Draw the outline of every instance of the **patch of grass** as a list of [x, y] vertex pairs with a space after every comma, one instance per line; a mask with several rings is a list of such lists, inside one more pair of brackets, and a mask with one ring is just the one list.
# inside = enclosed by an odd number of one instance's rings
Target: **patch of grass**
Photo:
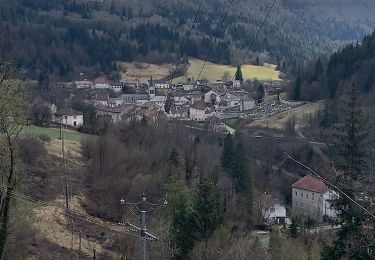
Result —
[[237, 129], [238, 125], [238, 119], [228, 119], [224, 120], [224, 123], [230, 127], [234, 129]]
[[[279, 80], [280, 72], [276, 70], [275, 64], [274, 66], [269, 64], [264, 66], [244, 65], [241, 68], [244, 80]], [[228, 80], [232, 79], [236, 71], [236, 67], [231, 66], [227, 65], [223, 65], [207, 62], [201, 74], [200, 79], [206, 79], [211, 81], [216, 80], [222, 79], [225, 72], [228, 72]], [[184, 76], [176, 78], [173, 82], [185, 82], [188, 77], [195, 80], [198, 76], [204, 62], [205, 61], [197, 59], [191, 58], [189, 60], [190, 65], [187, 72]]]
[[[23, 133], [26, 135], [31, 135], [37, 138], [40, 134], [44, 134], [49, 136], [52, 140], [59, 139], [60, 137], [60, 128], [56, 128], [40, 127], [32, 125], [24, 128]], [[66, 129], [64, 129], [64, 132], [65, 140], [69, 141], [78, 142], [83, 138], [85, 137], [89, 137], [90, 135], [78, 132], [79, 131], [74, 131]]]
[[[125, 62], [121, 62], [121, 78], [124, 79], [140, 80], [140, 82], [145, 82], [151, 78], [156, 79], [160, 79], [169, 75], [169, 73], [175, 69], [175, 65], [171, 64], [151, 64], [135, 62], [131, 63]], [[279, 80], [280, 72], [276, 70], [276, 66], [271, 64], [265, 64], [264, 66], [244, 65], [241, 68], [244, 80]], [[206, 79], [211, 81], [222, 79], [225, 72], [228, 72], [228, 80], [231, 80], [236, 71], [236, 67], [207, 62], [199, 79]], [[203, 60], [193, 58], [189, 58], [190, 65], [185, 75], [177, 78], [173, 80], [173, 83], [179, 83], [186, 82], [188, 78], [195, 79], [197, 78], [204, 62]]]

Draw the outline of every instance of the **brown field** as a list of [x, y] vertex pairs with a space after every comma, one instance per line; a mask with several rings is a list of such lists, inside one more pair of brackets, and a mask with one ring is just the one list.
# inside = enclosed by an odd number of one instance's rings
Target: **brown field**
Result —
[[154, 80], [155, 79], [161, 79], [169, 75], [170, 71], [173, 71], [175, 68], [173, 64], [150, 64], [137, 62], [131, 63], [126, 62], [122, 62], [120, 66], [121, 66], [121, 79], [132, 80], [138, 80], [138, 78], [140, 82], [147, 82], [152, 76]]

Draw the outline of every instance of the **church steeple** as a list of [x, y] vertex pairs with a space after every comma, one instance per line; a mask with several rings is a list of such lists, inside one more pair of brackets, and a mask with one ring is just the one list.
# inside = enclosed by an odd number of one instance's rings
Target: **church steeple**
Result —
[[151, 79], [149, 81], [148, 92], [150, 99], [154, 98], [155, 96], [155, 88], [152, 76], [151, 75]]

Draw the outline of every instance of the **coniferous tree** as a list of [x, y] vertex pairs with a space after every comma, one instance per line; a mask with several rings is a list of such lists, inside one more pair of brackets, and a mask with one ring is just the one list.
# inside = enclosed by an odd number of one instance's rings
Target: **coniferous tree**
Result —
[[302, 81], [301, 74], [302, 73], [298, 72], [295, 82], [292, 94], [292, 98], [295, 100], [300, 100], [301, 89]]
[[[358, 98], [358, 94], [353, 83], [353, 86], [349, 94], [349, 98], [342, 110], [343, 114], [343, 119], [337, 123], [333, 137], [335, 148], [339, 158], [337, 162], [337, 168], [339, 172], [336, 180], [337, 184], [349, 197], [353, 198], [356, 192], [355, 188], [358, 180], [366, 175], [366, 154], [365, 150], [367, 143], [368, 129], [366, 125], [367, 121]], [[365, 230], [363, 226], [367, 216], [345, 196], [342, 195], [335, 201], [334, 206], [337, 212], [337, 217], [336, 224], [339, 224], [341, 227], [337, 234], [337, 238], [332, 245], [323, 244], [322, 259], [339, 259], [343, 258], [358, 259], [375, 259], [375, 246], [374, 235]]]
[[206, 179], [202, 179], [198, 185], [198, 189], [195, 196], [193, 203], [193, 213], [195, 236], [198, 241], [204, 240], [207, 241], [217, 228], [223, 224], [224, 220], [224, 209], [223, 204], [220, 199], [219, 194], [215, 187], [213, 183]]
[[194, 246], [196, 239], [193, 232], [192, 227], [194, 227], [194, 223], [192, 217], [191, 206], [189, 202], [189, 198], [184, 186], [181, 182], [177, 182], [168, 185], [167, 188], [169, 196], [169, 200], [170, 214], [172, 219], [171, 234], [171, 238], [175, 244], [176, 250], [174, 257], [176, 259], [188, 259], [188, 253]]
[[223, 152], [221, 160], [221, 162], [223, 169], [229, 171], [231, 167], [232, 161], [234, 156], [234, 152], [233, 149], [234, 149], [233, 145], [233, 141], [232, 137], [230, 133], [228, 133], [224, 140], [224, 145]]
[[256, 58], [255, 64], [258, 66], [260, 66], [260, 60], [258, 55]]
[[247, 217], [246, 222], [248, 227], [251, 228], [253, 221], [252, 215], [253, 211], [252, 212], [253, 204], [253, 178], [251, 177], [251, 173], [249, 169], [249, 163], [247, 155], [246, 157], [246, 152], [241, 139], [238, 136], [235, 151], [236, 156], [234, 156], [231, 166], [231, 174], [234, 179], [236, 191], [244, 194], [245, 199], [246, 203], [246, 215]]
[[241, 69], [241, 66], [237, 66], [237, 69], [235, 75], [235, 80], [239, 80], [242, 84], [243, 80], [243, 77]]

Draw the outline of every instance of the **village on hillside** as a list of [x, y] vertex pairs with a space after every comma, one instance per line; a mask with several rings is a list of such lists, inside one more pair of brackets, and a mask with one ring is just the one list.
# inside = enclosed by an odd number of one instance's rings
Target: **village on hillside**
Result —
[[[282, 80], [260, 81], [258, 86], [252, 89], [245, 88], [240, 80], [227, 81], [219, 80], [214, 81], [202, 80], [188, 83], [174, 84], [166, 80], [155, 80], [151, 77], [147, 82], [121, 80], [116, 82], [111, 81], [104, 77], [99, 77], [93, 80], [79, 80], [71, 82], [56, 83], [56, 87], [72, 91], [74, 97], [74, 91], [85, 92], [87, 97], [83, 101], [94, 106], [97, 117], [103, 118], [110, 122], [115, 124], [125, 120], [139, 120], [146, 119], [154, 123], [161, 116], [169, 120], [179, 120], [199, 123], [208, 122], [210, 131], [225, 133], [234, 133], [235, 129], [225, 124], [225, 120], [232, 119], [244, 119], [257, 120], [266, 118], [281, 112], [286, 111], [302, 104], [301, 102], [293, 102], [284, 100], [280, 97], [285, 90]], [[83, 113], [66, 107], [57, 107], [51, 103], [52, 121], [59, 123], [63, 119], [63, 123], [67, 126], [78, 128], [82, 126], [85, 120]]]

